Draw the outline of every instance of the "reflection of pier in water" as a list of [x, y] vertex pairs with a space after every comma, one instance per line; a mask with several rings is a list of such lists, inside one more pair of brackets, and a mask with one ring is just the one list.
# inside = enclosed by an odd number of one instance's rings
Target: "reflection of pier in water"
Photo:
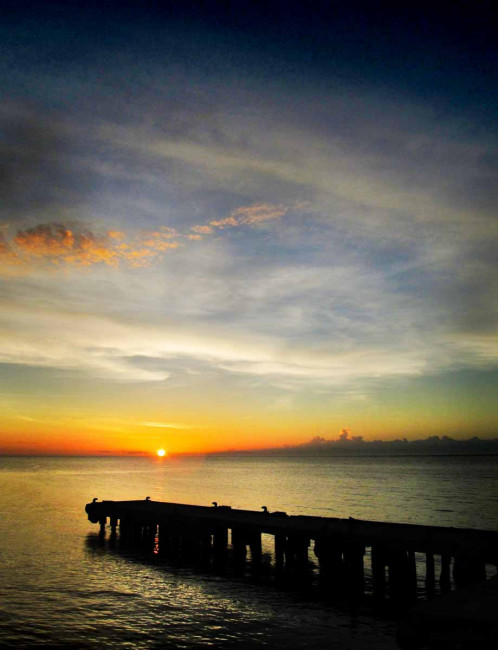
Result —
[[[486, 565], [498, 565], [498, 532], [490, 531], [307, 516], [290, 516], [280, 512], [238, 510], [225, 506], [210, 507], [146, 501], [97, 501], [87, 504], [86, 511], [91, 522], [100, 524], [100, 535], [105, 535], [106, 525], [110, 524], [111, 538], [119, 525], [120, 538], [132, 544], [146, 545], [158, 555], [167, 558], [177, 558], [243, 576], [248, 567], [254, 577], [269, 572], [262, 553], [271, 542], [272, 558], [271, 573], [276, 580], [302, 588], [312, 588], [314, 581], [323, 595], [357, 601], [368, 592], [379, 603], [387, 600], [404, 607], [417, 599], [417, 571], [423, 570], [424, 593], [428, 597], [449, 592], [453, 586], [460, 588], [486, 578]], [[318, 572], [312, 570], [313, 564], [318, 564]]]

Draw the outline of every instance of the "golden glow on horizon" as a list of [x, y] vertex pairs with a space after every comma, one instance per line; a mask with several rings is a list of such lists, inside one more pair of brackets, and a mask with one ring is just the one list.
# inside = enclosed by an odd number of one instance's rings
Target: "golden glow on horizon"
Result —
[[166, 451], [162, 448], [157, 450], [157, 455], [160, 457], [164, 457], [166, 455]]
[[[408, 425], [400, 409], [394, 408], [388, 413], [367, 405], [352, 418], [345, 408], [334, 413], [315, 411], [311, 418], [308, 410], [302, 408], [285, 411], [254, 412], [251, 417], [237, 403], [223, 404], [223, 410], [215, 410], [205, 405], [199, 397], [199, 413], [193, 414], [182, 409], [181, 404], [169, 408], [166, 416], [163, 409], [153, 403], [139, 408], [129, 399], [119, 412], [116, 407], [106, 413], [102, 405], [92, 406], [82, 403], [71, 408], [65, 404], [32, 402], [30, 409], [19, 401], [0, 414], [0, 454], [51, 455], [144, 456], [169, 459], [180, 453], [211, 453], [231, 450], [258, 449], [303, 444], [318, 436], [327, 439], [336, 439], [343, 427], [349, 427], [352, 436], [362, 436], [365, 441], [400, 438], [414, 439], [446, 434], [454, 438], [467, 438], [472, 414], [466, 417], [460, 410], [450, 414], [427, 409], [425, 413], [414, 411], [420, 405], [404, 405], [405, 414], [412, 416]], [[474, 433], [481, 438], [492, 438], [496, 429], [496, 419], [489, 419]], [[157, 423], [174, 424], [179, 428], [168, 427], [167, 442], [164, 456], [158, 455], [158, 444], [164, 444], [164, 430], [157, 426], [143, 426], [144, 421]], [[441, 420], [445, 422], [445, 429], [441, 430]]]

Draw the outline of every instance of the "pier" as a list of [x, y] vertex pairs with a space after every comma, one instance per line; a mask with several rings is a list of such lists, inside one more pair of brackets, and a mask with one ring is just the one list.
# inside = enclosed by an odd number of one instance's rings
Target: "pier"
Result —
[[312, 516], [288, 515], [283, 512], [270, 512], [264, 507], [259, 511], [241, 510], [213, 503], [212, 507], [152, 501], [147, 499], [130, 501], [93, 501], [85, 506], [89, 521], [100, 526], [100, 534], [104, 536], [108, 527], [112, 538], [117, 535], [133, 544], [149, 545], [157, 555], [229, 571], [236, 575], [243, 575], [247, 569], [254, 576], [259, 576], [269, 556], [273, 578], [301, 588], [316, 587], [324, 595], [333, 598], [340, 595], [355, 602], [367, 593], [377, 602], [389, 602], [403, 608], [411, 606], [421, 594], [426, 600], [484, 580], [491, 569], [495, 572], [498, 565], [498, 532], [493, 531], [430, 526]]

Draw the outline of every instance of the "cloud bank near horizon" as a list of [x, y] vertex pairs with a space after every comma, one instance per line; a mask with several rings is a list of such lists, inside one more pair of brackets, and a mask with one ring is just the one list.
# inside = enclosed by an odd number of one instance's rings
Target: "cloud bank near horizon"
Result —
[[364, 440], [362, 436], [349, 436], [349, 430], [344, 428], [336, 439], [328, 439], [318, 436], [305, 443], [265, 449], [233, 451], [223, 452], [227, 454], [254, 455], [261, 454], [275, 456], [320, 456], [324, 457], [339, 455], [421, 455], [493, 455], [498, 454], [498, 437], [483, 439], [476, 436], [456, 439], [446, 435], [441, 436], [437, 435], [411, 439], [401, 438], [386, 440], [380, 439]]

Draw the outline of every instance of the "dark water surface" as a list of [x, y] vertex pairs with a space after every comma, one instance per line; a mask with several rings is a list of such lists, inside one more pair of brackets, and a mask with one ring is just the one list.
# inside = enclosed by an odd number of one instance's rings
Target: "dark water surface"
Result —
[[367, 611], [354, 614], [330, 604], [307, 601], [294, 594], [258, 584], [197, 574], [188, 568], [156, 565], [148, 558], [109, 550], [98, 538], [97, 527], [87, 521], [83, 506], [93, 498], [122, 500], [144, 498], [207, 505], [214, 501], [237, 508], [283, 510], [290, 514], [306, 514], [452, 526], [498, 529], [498, 457], [331, 458], [327, 459], [219, 458], [172, 460], [136, 458], [0, 458], [0, 648], [28, 648], [38, 646], [81, 648], [192, 648], [196, 647], [245, 648], [340, 648], [352, 650], [396, 648], [393, 623], [373, 617]]

